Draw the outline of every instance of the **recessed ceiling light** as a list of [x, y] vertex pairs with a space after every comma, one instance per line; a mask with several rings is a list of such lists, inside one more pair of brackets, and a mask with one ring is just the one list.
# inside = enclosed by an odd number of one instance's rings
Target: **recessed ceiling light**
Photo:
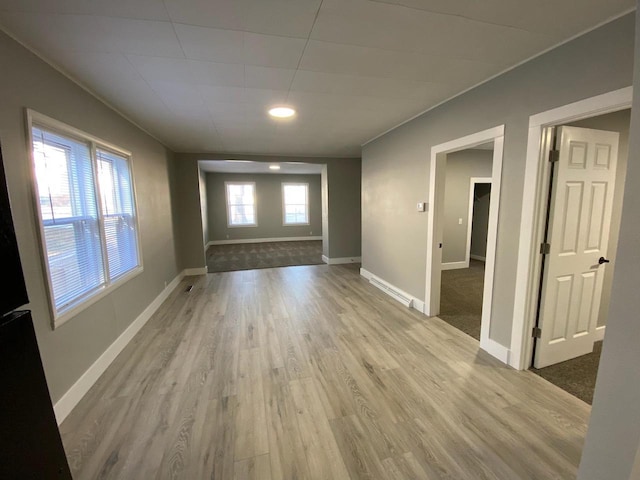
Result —
[[281, 106], [279, 107], [274, 107], [270, 109], [268, 113], [272, 116], [278, 118], [288, 118], [294, 116], [296, 112], [295, 111], [294, 109], [290, 107]]
[[271, 170], [280, 170], [281, 167], [278, 165], [270, 165], [269, 168]]

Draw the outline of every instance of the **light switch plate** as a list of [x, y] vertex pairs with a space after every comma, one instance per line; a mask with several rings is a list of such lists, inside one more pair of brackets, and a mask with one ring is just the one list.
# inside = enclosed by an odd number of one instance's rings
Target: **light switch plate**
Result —
[[420, 212], [424, 212], [425, 210], [425, 203], [423, 202], [418, 202], [417, 205], [417, 211]]

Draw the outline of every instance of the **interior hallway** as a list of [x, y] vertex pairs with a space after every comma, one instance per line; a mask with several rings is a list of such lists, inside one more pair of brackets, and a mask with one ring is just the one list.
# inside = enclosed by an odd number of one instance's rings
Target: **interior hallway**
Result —
[[399, 304], [358, 275], [358, 265], [332, 266], [323, 265], [247, 271], [186, 277], [61, 425], [61, 433], [75, 479], [116, 478], [138, 479], [157, 478], [218, 479], [347, 478], [404, 479], [432, 478], [479, 479], [575, 478], [590, 411], [589, 406], [530, 372], [510, 369], [479, 349], [476, 341], [437, 318], [428, 318]]

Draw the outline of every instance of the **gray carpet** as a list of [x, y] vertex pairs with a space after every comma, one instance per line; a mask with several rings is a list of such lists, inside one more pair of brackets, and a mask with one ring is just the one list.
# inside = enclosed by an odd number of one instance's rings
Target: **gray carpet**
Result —
[[593, 404], [592, 403], [602, 346], [602, 341], [594, 343], [594, 350], [592, 353], [540, 369], [532, 369], [530, 370], [589, 404]]
[[221, 245], [212, 245], [207, 250], [206, 257], [208, 273], [256, 269], [302, 265], [322, 264], [322, 240], [317, 240], [304, 241], [274, 242], [243, 244]]
[[480, 339], [484, 270], [484, 262], [471, 259], [469, 268], [442, 271], [441, 280], [441, 292], [440, 313], [438, 317], [479, 341]]

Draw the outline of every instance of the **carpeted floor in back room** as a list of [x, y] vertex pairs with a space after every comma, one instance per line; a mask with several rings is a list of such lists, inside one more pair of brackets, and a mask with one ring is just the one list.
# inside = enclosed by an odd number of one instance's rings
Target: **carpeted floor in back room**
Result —
[[310, 240], [308, 241], [292, 241], [238, 244], [214, 245], [209, 246], [206, 253], [208, 273], [291, 266], [322, 264], [322, 240]]

